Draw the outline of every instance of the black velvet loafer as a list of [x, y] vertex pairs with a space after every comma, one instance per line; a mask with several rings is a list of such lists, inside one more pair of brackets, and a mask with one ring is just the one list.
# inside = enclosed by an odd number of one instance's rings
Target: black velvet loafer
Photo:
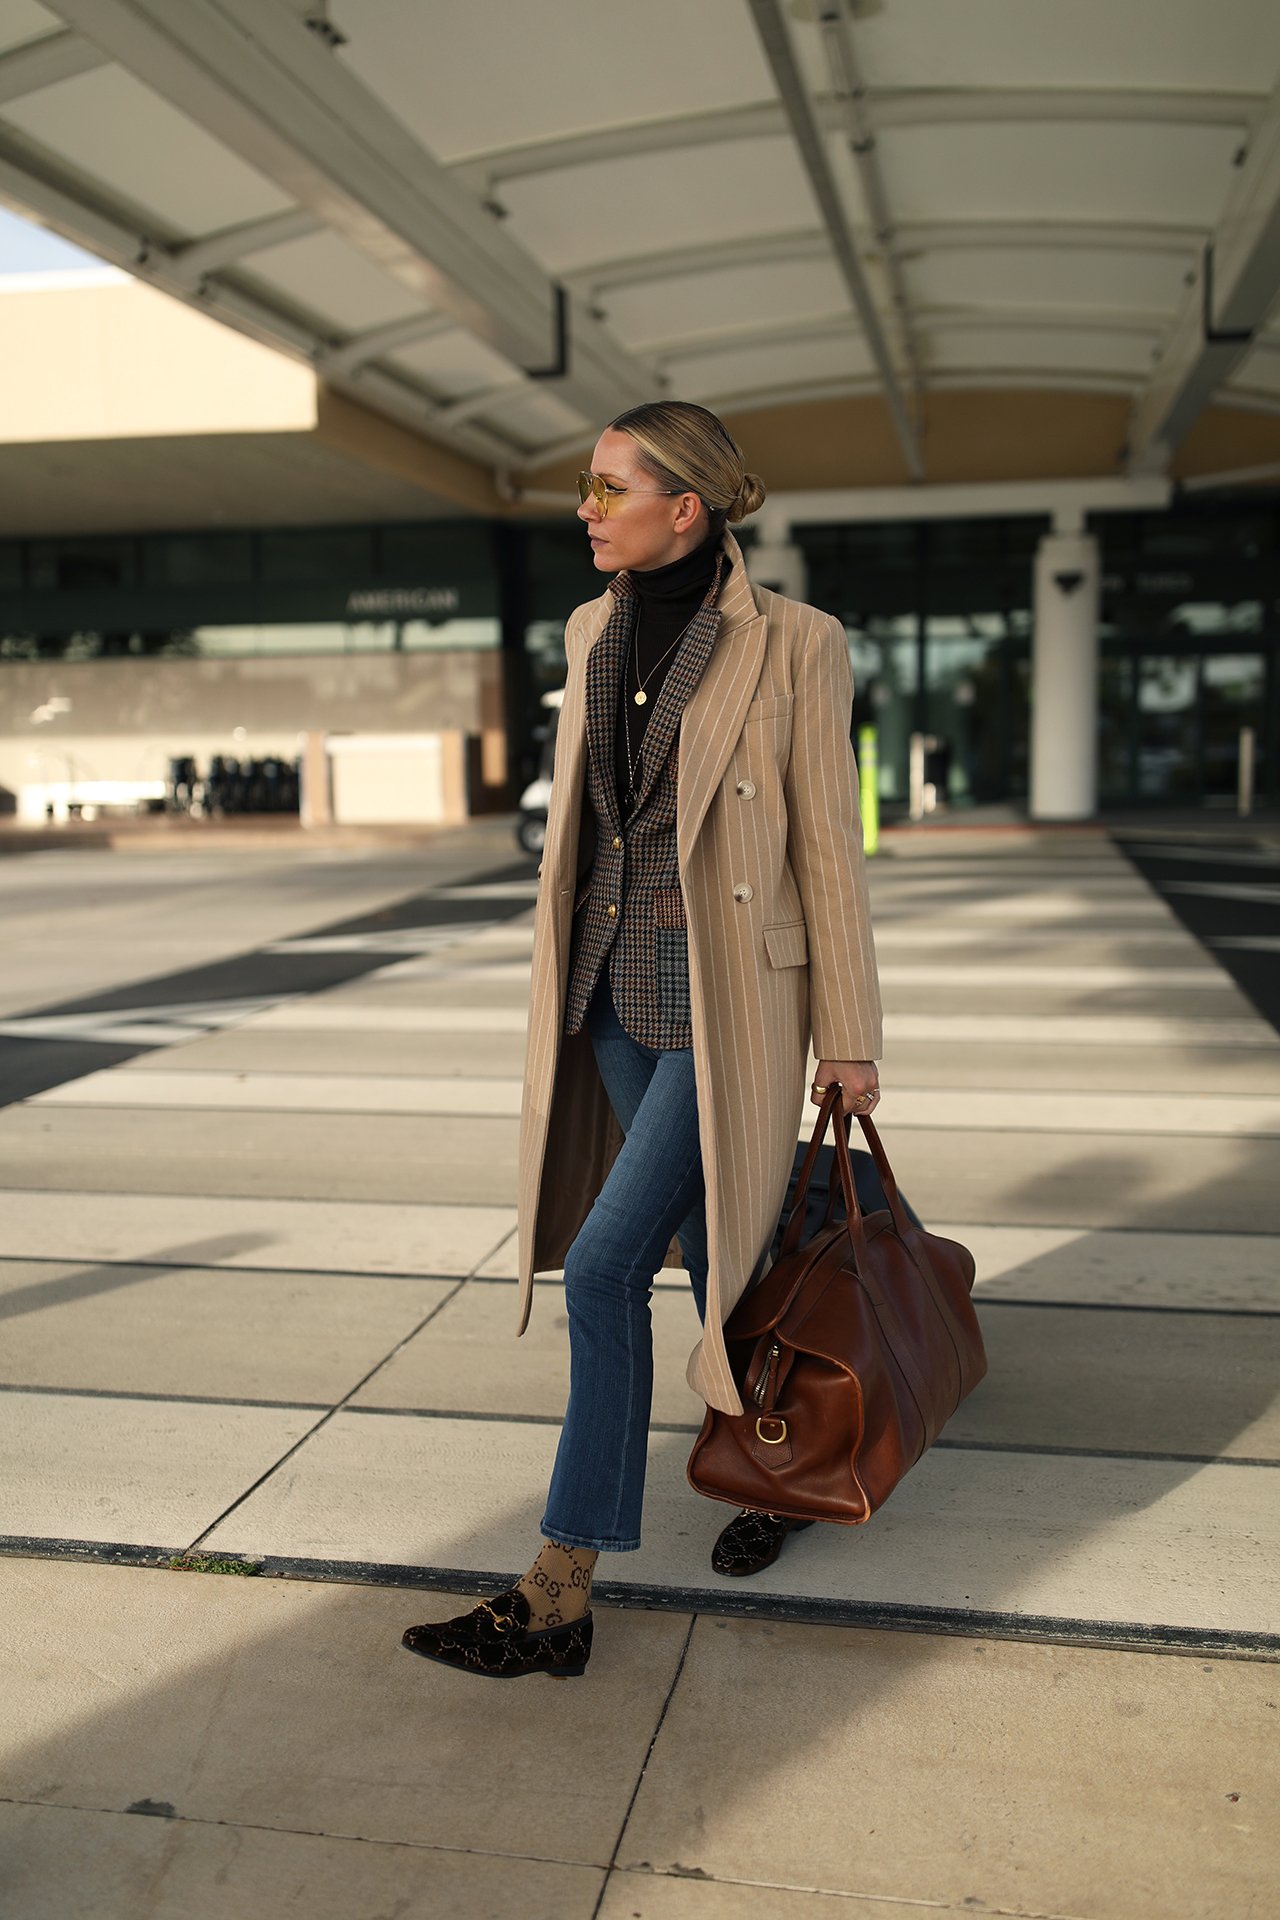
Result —
[[485, 1677], [511, 1678], [540, 1672], [555, 1677], [576, 1677], [584, 1674], [592, 1643], [593, 1621], [590, 1609], [583, 1616], [560, 1625], [534, 1631], [529, 1630], [530, 1604], [519, 1588], [512, 1588], [481, 1602], [469, 1612], [447, 1621], [408, 1627], [400, 1644], [413, 1653]]
[[803, 1530], [815, 1523], [811, 1520], [794, 1520], [754, 1510], [745, 1509], [724, 1528], [712, 1549], [711, 1564], [714, 1571], [723, 1575], [742, 1576], [754, 1574], [776, 1561], [788, 1533]]

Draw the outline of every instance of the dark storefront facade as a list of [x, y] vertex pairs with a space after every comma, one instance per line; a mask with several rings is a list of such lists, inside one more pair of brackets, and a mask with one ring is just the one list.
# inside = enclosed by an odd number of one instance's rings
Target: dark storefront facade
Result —
[[[5, 664], [148, 658], [210, 660], [352, 656], [502, 653], [512, 798], [537, 769], [541, 692], [564, 683], [563, 627], [570, 610], [601, 587], [576, 521], [533, 524], [462, 522], [0, 542], [0, 732], [13, 728], [5, 696]], [[1240, 727], [1255, 729], [1259, 801], [1277, 801], [1280, 719], [1280, 499], [1178, 504], [1165, 513], [1099, 514], [1089, 521], [1102, 546], [1099, 718], [1100, 805], [1226, 807], [1235, 801]], [[948, 800], [954, 808], [1027, 797], [1033, 562], [1047, 519], [1030, 517], [795, 527], [809, 570], [809, 598], [845, 621], [856, 682], [855, 724], [877, 724], [882, 797], [890, 807], [905, 801], [910, 734], [930, 733], [949, 747]]]

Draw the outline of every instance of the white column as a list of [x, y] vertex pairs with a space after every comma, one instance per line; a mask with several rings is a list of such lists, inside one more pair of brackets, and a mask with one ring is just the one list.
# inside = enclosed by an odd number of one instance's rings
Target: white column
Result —
[[744, 556], [751, 581], [794, 600], [807, 601], [808, 589], [807, 566], [803, 550], [785, 538], [775, 539], [766, 531]]
[[1031, 703], [1030, 812], [1032, 819], [1065, 820], [1089, 818], [1097, 809], [1099, 553], [1096, 538], [1082, 532], [1054, 533], [1041, 539], [1035, 562]]

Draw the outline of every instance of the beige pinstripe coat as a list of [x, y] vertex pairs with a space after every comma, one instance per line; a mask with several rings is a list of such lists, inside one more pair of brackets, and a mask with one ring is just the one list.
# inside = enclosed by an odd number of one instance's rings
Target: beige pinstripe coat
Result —
[[[730, 569], [719, 599], [723, 617], [711, 657], [681, 713], [678, 734], [677, 854], [686, 907], [698, 1115], [706, 1187], [709, 1263], [706, 1323], [686, 1369], [689, 1382], [710, 1406], [741, 1413], [720, 1326], [758, 1268], [765, 1270], [799, 1135], [810, 1037], [818, 1059], [878, 1059], [882, 1050], [881, 1012], [865, 876], [855, 760], [850, 738], [852, 684], [844, 629], [833, 617], [750, 583], [737, 540], [725, 533]], [[588, 1033], [563, 1036], [569, 936], [576, 878], [591, 866], [596, 823], [585, 790], [584, 663], [613, 606], [608, 591], [573, 612], [566, 631], [567, 677], [557, 734], [550, 805], [535, 918], [529, 1025], [520, 1121], [518, 1193], [519, 1335], [528, 1324], [535, 1271], [560, 1268], [624, 1140], [597, 1071]], [[685, 1264], [673, 1238], [663, 1266]]]

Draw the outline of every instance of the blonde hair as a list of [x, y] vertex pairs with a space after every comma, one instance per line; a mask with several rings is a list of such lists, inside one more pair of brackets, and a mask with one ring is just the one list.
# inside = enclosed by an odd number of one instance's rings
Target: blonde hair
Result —
[[698, 493], [713, 523], [739, 522], [762, 505], [767, 495], [762, 479], [745, 469], [743, 454], [715, 413], [695, 403], [682, 401], [658, 401], [634, 406], [609, 423], [611, 428], [628, 434], [636, 443], [642, 467], [664, 486]]

